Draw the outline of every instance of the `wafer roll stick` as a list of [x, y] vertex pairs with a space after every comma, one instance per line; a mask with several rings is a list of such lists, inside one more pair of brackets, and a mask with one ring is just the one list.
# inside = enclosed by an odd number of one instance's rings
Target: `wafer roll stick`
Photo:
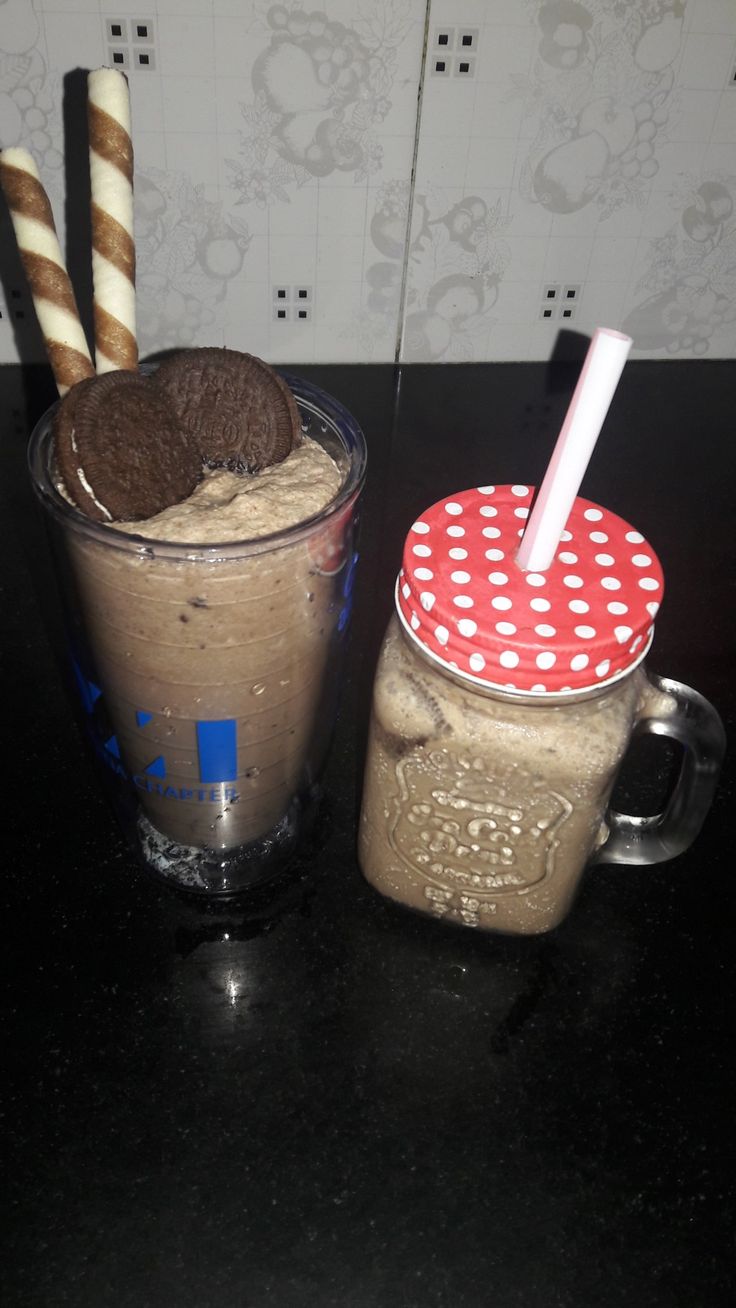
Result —
[[24, 149], [13, 147], [0, 152], [0, 182], [8, 204], [21, 259], [30, 287], [36, 312], [43, 335], [48, 356], [60, 394], [64, 395], [76, 382], [94, 375], [94, 369], [79, 315], [73, 290], [59, 245], [50, 203], [31, 155]]
[[90, 157], [92, 253], [96, 363], [98, 373], [114, 370], [136, 369], [138, 357], [135, 326], [135, 255], [133, 217], [133, 155], [128, 84], [123, 74], [114, 69], [103, 68], [88, 74], [88, 113]]

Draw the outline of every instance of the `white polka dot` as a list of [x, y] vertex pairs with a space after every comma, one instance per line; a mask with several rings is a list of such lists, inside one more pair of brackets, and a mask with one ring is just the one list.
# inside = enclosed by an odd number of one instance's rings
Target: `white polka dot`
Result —
[[501, 621], [495, 624], [495, 630], [502, 635], [512, 635], [516, 633], [517, 628], [513, 623], [506, 621]]
[[408, 598], [411, 593], [411, 588], [407, 583], [403, 583], [401, 588], [403, 597]]
[[599, 553], [595, 555], [595, 562], [601, 566], [610, 567], [616, 562], [613, 556], [607, 553]]
[[499, 660], [500, 664], [505, 668], [514, 668], [518, 666], [520, 660], [519, 656], [515, 651], [509, 650], [505, 650], [500, 653]]
[[468, 557], [468, 551], [461, 547], [453, 547], [448, 550], [449, 557], [455, 560], [461, 560]]
[[429, 533], [430, 529], [429, 525], [421, 521], [417, 521], [412, 526], [411, 530], [418, 534], [425, 534]]
[[589, 538], [593, 543], [602, 544], [607, 542], [609, 538], [605, 532], [601, 531], [591, 531], [589, 534]]
[[644, 542], [644, 537], [638, 532], [633, 530], [626, 533], [625, 537], [626, 541], [635, 544], [640, 544]]
[[616, 578], [612, 576], [606, 576], [601, 579], [601, 585], [608, 590], [617, 590], [621, 588], [621, 582]]
[[493, 517], [497, 516], [498, 511], [495, 506], [483, 505], [479, 509], [479, 514], [483, 517]]
[[486, 495], [495, 494], [495, 486], [488, 485], [490, 486], [481, 486], [477, 488], [477, 489], [480, 494]]
[[597, 676], [602, 678], [606, 676], [610, 670], [610, 660], [604, 660], [596, 666], [595, 671]]
[[427, 591], [420, 592], [420, 602], [423, 609], [428, 612], [430, 612], [436, 601], [435, 595], [431, 592]]
[[416, 613], [412, 613], [410, 619], [410, 624], [412, 629], [416, 630], [420, 625], [420, 621]]
[[593, 639], [596, 635], [596, 629], [589, 625], [582, 624], [574, 628], [575, 635], [582, 639]]
[[528, 518], [529, 514], [529, 507], [519, 507], [514, 510], [514, 516], [520, 519], [524, 519]]
[[570, 666], [572, 670], [577, 671], [581, 670], [588, 666], [589, 660], [588, 655], [580, 653], [573, 656], [570, 662]]
[[419, 557], [431, 557], [432, 551], [430, 547], [424, 544], [417, 544], [412, 547], [413, 554]]
[[474, 602], [471, 596], [461, 594], [453, 597], [453, 603], [458, 607], [466, 609], [474, 607]]
[[453, 516], [461, 515], [463, 511], [463, 506], [456, 502], [450, 501], [445, 503], [445, 512]]
[[433, 632], [438, 643], [442, 645], [446, 645], [449, 638], [449, 632], [447, 628], [442, 625], [438, 625]]
[[469, 667], [475, 672], [481, 672], [485, 666], [485, 660], [482, 654], [475, 652], [469, 657]]
[[659, 589], [659, 582], [656, 578], [649, 577], [640, 578], [638, 583], [639, 587], [645, 590], [651, 591]]
[[508, 575], [499, 571], [494, 571], [488, 575], [488, 581], [494, 585], [504, 585], [508, 583]]
[[634, 566], [639, 567], [647, 567], [651, 565], [652, 559], [648, 554], [638, 553], [632, 556], [631, 561]]
[[551, 603], [547, 599], [540, 597], [535, 597], [530, 600], [530, 607], [537, 612], [547, 612], [551, 607]]
[[498, 548], [493, 548], [485, 551], [485, 557], [490, 561], [501, 561], [505, 556], [504, 551]]
[[561, 541], [566, 542], [573, 539], [572, 533], [566, 529], [562, 531], [560, 538]]
[[511, 487], [511, 491], [514, 496], [523, 497], [529, 494], [529, 487], [518, 484]]
[[546, 692], [546, 686], [541, 683], [536, 683], [530, 687], [532, 692], [541, 693]]
[[602, 510], [595, 508], [589, 508], [584, 511], [584, 516], [587, 521], [599, 521], [603, 516]]
[[628, 612], [628, 607], [625, 603], [618, 601], [612, 601], [607, 604], [607, 611], [614, 615], [619, 616]]
[[477, 624], [474, 620], [467, 618], [462, 618], [457, 622], [458, 630], [461, 635], [469, 639], [477, 633]]
[[543, 623], [536, 626], [534, 629], [537, 635], [546, 638], [550, 638], [556, 635], [556, 628], [555, 628], [549, 624]]
[[573, 613], [581, 614], [589, 612], [590, 606], [586, 601], [579, 599], [569, 600], [568, 607]]
[[481, 534], [485, 537], [493, 539], [500, 537], [501, 533], [500, 529], [494, 526], [483, 527]]
[[564, 585], [570, 588], [576, 589], [583, 586], [583, 580], [578, 576], [574, 574], [568, 574], [563, 577]]
[[446, 528], [446, 532], [449, 536], [457, 538], [465, 536], [465, 529], [458, 525], [452, 525]]
[[540, 573], [529, 572], [525, 576], [525, 580], [528, 585], [535, 587], [543, 587], [546, 583], [546, 578]]
[[550, 651], [544, 651], [537, 655], [535, 660], [537, 667], [543, 670], [549, 669], [554, 666], [556, 662], [556, 655]]
[[434, 574], [429, 568], [423, 567], [417, 567], [414, 571], [414, 576], [421, 581], [428, 581], [433, 579]]
[[646, 609], [650, 616], [655, 617], [659, 609], [659, 603], [652, 601], [646, 603]]
[[451, 579], [454, 583], [465, 584], [472, 580], [470, 575], [467, 571], [459, 570], [451, 572]]
[[512, 606], [512, 602], [510, 598], [502, 595], [492, 597], [491, 604], [495, 609], [504, 611], [510, 609]]
[[614, 633], [618, 643], [623, 644], [629, 640], [633, 634], [632, 628], [624, 625], [614, 627]]
[[576, 554], [570, 551], [564, 551], [558, 554], [558, 559], [565, 564], [572, 564], [577, 563], [578, 557]]

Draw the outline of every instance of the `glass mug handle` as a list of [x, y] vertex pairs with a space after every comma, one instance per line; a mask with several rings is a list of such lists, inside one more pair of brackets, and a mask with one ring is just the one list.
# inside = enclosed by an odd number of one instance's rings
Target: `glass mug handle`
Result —
[[645, 865], [672, 859], [687, 849], [698, 835], [713, 799], [726, 744], [725, 730], [717, 711], [704, 697], [686, 685], [670, 679], [648, 674], [649, 683], [642, 712], [634, 728], [634, 735], [647, 733], [672, 738], [684, 747], [678, 778], [664, 811], [655, 815], [639, 817], [608, 810], [606, 818], [610, 833], [604, 844], [598, 848], [591, 861], [597, 863]]

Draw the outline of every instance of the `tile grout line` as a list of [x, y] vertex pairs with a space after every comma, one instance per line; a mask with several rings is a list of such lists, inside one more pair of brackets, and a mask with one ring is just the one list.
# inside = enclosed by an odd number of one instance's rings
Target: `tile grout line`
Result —
[[394, 364], [401, 364], [401, 351], [406, 300], [408, 289], [408, 276], [410, 248], [420, 135], [421, 116], [425, 82], [429, 41], [430, 16], [432, 0], [427, 0], [424, 25], [424, 34], [417, 97], [417, 108], [414, 129], [414, 142], [411, 165], [406, 232], [398, 312]]

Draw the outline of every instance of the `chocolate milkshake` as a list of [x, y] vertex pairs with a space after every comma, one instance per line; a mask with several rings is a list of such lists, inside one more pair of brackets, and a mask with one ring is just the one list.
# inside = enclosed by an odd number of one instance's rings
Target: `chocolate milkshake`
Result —
[[[483, 486], [436, 503], [419, 516], [406, 539], [394, 613], [377, 667], [360, 827], [359, 856], [364, 876], [379, 892], [413, 909], [471, 927], [525, 934], [549, 931], [567, 914], [585, 866], [594, 861], [649, 863], [673, 857], [693, 841], [710, 805], [725, 737], [715, 710], [691, 689], [646, 675], [643, 665], [663, 591], [661, 567], [643, 536], [607, 509], [576, 499], [555, 556], [545, 573], [521, 570], [516, 560], [519, 537], [534, 495], [531, 487]], [[680, 778], [664, 814], [632, 819], [608, 810], [613, 785], [633, 732], [647, 730], [687, 744]]]
[[251, 474], [221, 466], [211, 467], [184, 502], [172, 505], [144, 520], [95, 523], [74, 509], [53, 484], [51, 431], [42, 425], [34, 436], [30, 458], [35, 485], [49, 516], [63, 570], [75, 670], [95, 748], [122, 791], [140, 852], [157, 872], [192, 890], [227, 892], [259, 879], [293, 851], [315, 796], [334, 721], [336, 689], [349, 609], [354, 560], [355, 510], [363, 476], [365, 451], [360, 431], [341, 406], [309, 385], [293, 382], [299, 410], [299, 442], [283, 460]]
[[568, 911], [584, 866], [608, 834], [604, 812], [648, 685], [641, 669], [609, 689], [552, 706], [497, 693], [484, 694], [451, 674], [440, 679], [431, 663], [417, 656], [394, 616], [387, 634], [376, 675], [360, 834], [360, 862], [366, 878], [382, 893], [415, 909], [467, 925], [521, 933], [540, 933], [555, 925]]

